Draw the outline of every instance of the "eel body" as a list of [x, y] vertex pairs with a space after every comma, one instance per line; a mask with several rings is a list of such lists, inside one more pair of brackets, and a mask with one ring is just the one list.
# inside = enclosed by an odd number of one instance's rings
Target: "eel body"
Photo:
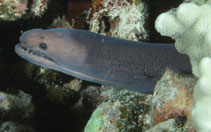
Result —
[[82, 30], [58, 28], [46, 30], [35, 29], [24, 32], [20, 38], [20, 43], [15, 46], [15, 50], [18, 55], [28, 61], [35, 64], [59, 71], [72, 76], [85, 80], [102, 84], [115, 86], [147, 93], [152, 93], [157, 79], [159, 79], [167, 67], [179, 70], [183, 72], [191, 72], [191, 66], [188, 57], [177, 52], [173, 44], [159, 44], [139, 42], [118, 39], [104, 36]]

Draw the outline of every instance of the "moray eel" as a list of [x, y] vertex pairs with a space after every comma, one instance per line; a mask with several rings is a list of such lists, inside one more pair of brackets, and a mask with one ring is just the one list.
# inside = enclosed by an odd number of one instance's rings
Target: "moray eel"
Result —
[[191, 66], [188, 57], [177, 52], [173, 44], [160, 44], [140, 42], [119, 39], [100, 35], [83, 30], [67, 29], [61, 28], [47, 30], [35, 29], [24, 32], [20, 38], [20, 43], [15, 46], [15, 51], [19, 56], [28, 61], [35, 64], [62, 72], [80, 79], [106, 85], [110, 85], [146, 93], [152, 93], [156, 82], [161, 76], [167, 67], [179, 70], [183, 72], [191, 72]]

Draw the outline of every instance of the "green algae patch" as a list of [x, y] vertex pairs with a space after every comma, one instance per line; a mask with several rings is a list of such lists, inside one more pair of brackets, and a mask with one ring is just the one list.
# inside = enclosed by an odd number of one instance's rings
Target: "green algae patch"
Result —
[[91, 118], [88, 122], [85, 128], [84, 132], [98, 132], [104, 129], [103, 123], [102, 120], [103, 113], [103, 109], [99, 108], [95, 110], [92, 115]]
[[93, 113], [89, 121], [88, 122], [84, 132], [115, 132], [119, 132], [119, 129], [117, 127], [117, 121], [119, 118], [121, 114], [120, 107], [121, 107], [121, 103], [118, 101], [114, 102], [105, 102], [99, 105], [98, 107]]

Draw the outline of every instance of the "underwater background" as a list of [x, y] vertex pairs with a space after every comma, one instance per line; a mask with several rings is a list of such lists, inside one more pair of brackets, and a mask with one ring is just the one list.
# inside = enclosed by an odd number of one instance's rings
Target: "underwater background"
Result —
[[[131, 91], [125, 90], [88, 82], [77, 79], [58, 72], [34, 65], [20, 58], [14, 51], [14, 47], [19, 41], [19, 36], [25, 31], [35, 28], [40, 28], [44, 29], [61, 27], [87, 30], [104, 35], [109, 36], [137, 41], [173, 43], [172, 39], [166, 37], [162, 37], [154, 30], [154, 21], [159, 14], [177, 6], [184, 1], [182, 0], [175, 1], [169, 0], [0, 0], [0, 95], [0, 132], [81, 132], [93, 132], [97, 131], [110, 132], [139, 132], [146, 131], [154, 124], [151, 108], [152, 95], [148, 95]], [[170, 120], [163, 126], [177, 130], [183, 131], [183, 127], [187, 119], [184, 115], [177, 117], [176, 125]], [[185, 78], [193, 82], [194, 78]], [[163, 120], [159, 118], [158, 122]], [[176, 74], [170, 72], [169, 74]], [[183, 80], [184, 78], [177, 78]], [[154, 130], [148, 130], [150, 132]]]

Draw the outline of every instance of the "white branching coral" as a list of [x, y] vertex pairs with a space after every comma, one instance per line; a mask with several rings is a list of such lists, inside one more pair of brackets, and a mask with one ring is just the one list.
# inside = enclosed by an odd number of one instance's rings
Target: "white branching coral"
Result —
[[158, 17], [155, 23], [156, 30], [162, 34], [160, 35], [169, 36], [176, 40], [175, 42], [175, 46], [177, 50], [181, 53], [187, 54], [190, 58], [191, 61], [193, 74], [198, 77], [200, 77], [198, 66], [202, 58], [207, 56], [211, 56], [211, 5], [207, 4], [199, 5], [197, 5], [193, 3], [185, 3], [180, 5], [177, 9], [178, 10], [172, 9], [171, 11], [164, 13], [159, 16]]
[[197, 132], [210, 132], [211, 130], [211, 106], [210, 108], [211, 96], [211, 59], [210, 57], [206, 57], [202, 59], [199, 65], [199, 68], [201, 76], [199, 80], [197, 82], [194, 89], [193, 97], [194, 101], [194, 105], [192, 109], [191, 117], [192, 119], [192, 123]]

